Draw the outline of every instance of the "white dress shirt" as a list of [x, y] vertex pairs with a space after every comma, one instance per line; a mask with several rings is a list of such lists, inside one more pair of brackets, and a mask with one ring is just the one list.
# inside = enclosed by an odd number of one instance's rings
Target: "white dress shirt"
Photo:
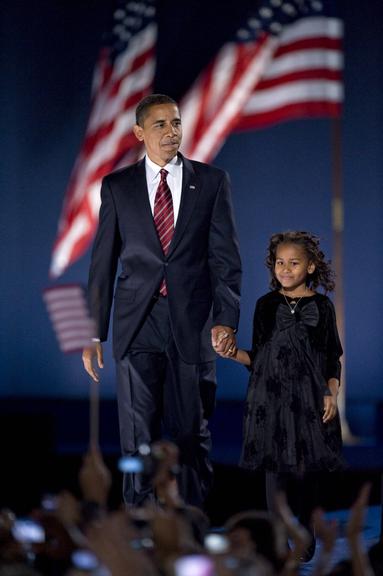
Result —
[[145, 161], [147, 185], [149, 198], [152, 214], [154, 213], [154, 204], [156, 192], [160, 181], [160, 170], [163, 168], [168, 171], [167, 182], [172, 195], [174, 218], [174, 226], [176, 226], [179, 210], [181, 200], [183, 165], [181, 158], [176, 155], [170, 162], [163, 167], [156, 164], [146, 155]]

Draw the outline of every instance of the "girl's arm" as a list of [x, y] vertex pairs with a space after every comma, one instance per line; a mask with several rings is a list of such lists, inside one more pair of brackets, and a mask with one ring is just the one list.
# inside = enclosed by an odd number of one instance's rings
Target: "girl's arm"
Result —
[[263, 338], [264, 328], [264, 315], [261, 310], [260, 298], [256, 304], [253, 321], [252, 349], [248, 351], [234, 347], [230, 349], [225, 353], [219, 353], [220, 356], [234, 360], [243, 365], [249, 367], [251, 366], [254, 360], [256, 352]]
[[334, 306], [330, 299], [327, 300], [327, 322], [325, 323], [327, 332], [326, 336], [327, 346], [327, 364], [326, 371], [327, 385], [330, 393], [324, 397], [324, 404], [323, 423], [328, 422], [334, 418], [338, 412], [337, 399], [339, 391], [341, 372], [341, 365], [340, 358], [343, 352], [338, 333]]
[[219, 353], [220, 357], [228, 358], [236, 361], [246, 366], [250, 366], [251, 364], [251, 359], [249, 353], [245, 350], [236, 348], [234, 352]]

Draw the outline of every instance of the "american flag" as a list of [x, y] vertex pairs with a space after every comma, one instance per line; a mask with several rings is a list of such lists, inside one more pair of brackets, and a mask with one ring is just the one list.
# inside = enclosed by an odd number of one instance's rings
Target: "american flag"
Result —
[[[232, 131], [257, 128], [293, 118], [311, 116], [336, 116], [340, 115], [343, 96], [342, 71], [342, 22], [334, 13], [339, 0], [254, 0], [254, 10], [249, 13], [231, 41], [225, 43], [198, 78], [194, 81], [180, 103], [183, 127], [182, 152], [188, 157], [207, 162], [212, 160]], [[51, 277], [57, 277], [87, 250], [93, 238], [97, 225], [100, 200], [99, 192], [102, 177], [109, 171], [137, 160], [142, 152], [132, 132], [135, 106], [144, 95], [152, 91], [155, 68], [155, 47], [157, 39], [155, 0], [142, 0], [123, 3], [115, 12], [111, 43], [102, 50], [94, 76], [92, 107], [84, 142], [77, 160], [65, 198], [51, 265]]]
[[67, 284], [47, 288], [43, 293], [43, 299], [46, 305], [49, 316], [61, 350], [62, 352], [66, 353], [78, 351], [91, 345], [92, 340], [96, 335], [96, 329], [94, 320], [90, 317], [84, 290], [82, 286], [75, 284]]
[[259, 3], [254, 11], [249, 14], [233, 40], [224, 45], [210, 64], [202, 73], [181, 102], [184, 137], [182, 149], [185, 155], [201, 161], [209, 161], [215, 156], [227, 137], [232, 131], [256, 128], [293, 118], [309, 116], [336, 116], [340, 114], [343, 97], [342, 70], [343, 65], [342, 48], [342, 24], [339, 18], [328, 13], [327, 7], [336, 7], [336, 0], [329, 2], [317, 0], [266, 0]]
[[73, 170], [65, 197], [56, 240], [53, 249], [50, 271], [51, 277], [56, 278], [72, 263], [82, 256], [91, 243], [97, 226], [100, 201], [100, 187], [103, 176], [114, 169], [138, 160], [142, 150], [134, 135], [132, 129], [135, 122], [135, 107], [146, 94], [151, 93], [155, 69], [155, 50], [157, 35], [155, 0], [136, 1], [120, 1], [114, 10], [111, 32], [100, 52], [93, 78], [91, 110], [84, 139]]

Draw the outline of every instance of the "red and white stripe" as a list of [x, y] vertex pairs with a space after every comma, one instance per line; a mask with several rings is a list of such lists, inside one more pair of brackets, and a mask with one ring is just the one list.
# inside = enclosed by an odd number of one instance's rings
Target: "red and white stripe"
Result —
[[343, 98], [342, 70], [343, 66], [342, 45], [342, 23], [338, 18], [318, 17], [304, 17], [286, 26], [278, 37], [264, 35], [254, 42], [244, 43], [229, 43], [224, 46], [210, 65], [200, 76], [181, 102], [181, 110], [184, 134], [182, 150], [185, 155], [201, 161], [210, 161], [216, 154], [232, 130], [252, 129], [295, 117], [316, 116], [320, 115], [331, 116], [339, 115]]
[[343, 26], [339, 19], [323, 17], [307, 17], [287, 26], [280, 35], [279, 44], [269, 65], [264, 71], [260, 80], [245, 106], [242, 116], [235, 130], [252, 129], [273, 124], [288, 119], [311, 116], [336, 116], [340, 115], [343, 98], [343, 84], [342, 80], [343, 60], [342, 44]]
[[[342, 69], [342, 24], [340, 19], [316, 16], [302, 18], [292, 24], [286, 25], [278, 37], [264, 35], [251, 42], [231, 42], [224, 45], [215, 58], [194, 83], [180, 104], [184, 136], [181, 150], [186, 156], [203, 161], [210, 161], [217, 153], [232, 130], [254, 129], [292, 118], [314, 116], [336, 116], [340, 114], [343, 98]], [[99, 193], [102, 177], [110, 171], [139, 159], [143, 153], [142, 147], [138, 145], [132, 131], [135, 107], [141, 98], [151, 91], [154, 76], [155, 62], [154, 51], [157, 34], [156, 25], [152, 23], [130, 41], [128, 50], [119, 57], [112, 68], [104, 51], [94, 74], [92, 109], [83, 145], [75, 166], [65, 198], [51, 265], [51, 276], [56, 277], [87, 250], [93, 238], [97, 226], [100, 197]]]
[[62, 285], [46, 289], [43, 294], [43, 299], [45, 302], [61, 351], [66, 353], [81, 350], [85, 347], [90, 346], [92, 340], [96, 335], [95, 322], [90, 318], [83, 288], [79, 285]]
[[232, 42], [224, 45], [212, 63], [200, 76], [187, 94], [182, 100], [180, 106], [183, 128], [183, 138], [182, 151], [186, 156], [202, 161], [208, 161], [215, 156], [229, 134], [239, 121], [245, 105], [252, 93], [254, 88], [271, 59], [277, 42], [274, 38], [263, 35], [257, 42], [241, 43]]
[[107, 53], [103, 50], [94, 75], [92, 93], [92, 107], [83, 144], [75, 165], [65, 197], [57, 238], [54, 245], [50, 273], [52, 277], [58, 277], [74, 261], [86, 251], [92, 240], [97, 226], [100, 201], [100, 187], [103, 176], [124, 164], [136, 161], [142, 154], [142, 147], [137, 141], [132, 130], [135, 123], [135, 109], [139, 101], [147, 94], [151, 92], [155, 68], [155, 47], [157, 35], [157, 25], [152, 23], [131, 39], [127, 50], [117, 57], [112, 68], [109, 62]]

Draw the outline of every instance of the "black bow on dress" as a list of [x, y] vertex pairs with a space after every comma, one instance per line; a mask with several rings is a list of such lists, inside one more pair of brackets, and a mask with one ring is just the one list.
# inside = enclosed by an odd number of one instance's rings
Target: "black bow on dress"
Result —
[[319, 319], [319, 311], [317, 305], [314, 301], [311, 301], [300, 308], [296, 307], [293, 314], [288, 305], [280, 304], [278, 307], [276, 314], [276, 321], [279, 328], [283, 330], [292, 327], [298, 323], [302, 323], [308, 326], [317, 326]]

